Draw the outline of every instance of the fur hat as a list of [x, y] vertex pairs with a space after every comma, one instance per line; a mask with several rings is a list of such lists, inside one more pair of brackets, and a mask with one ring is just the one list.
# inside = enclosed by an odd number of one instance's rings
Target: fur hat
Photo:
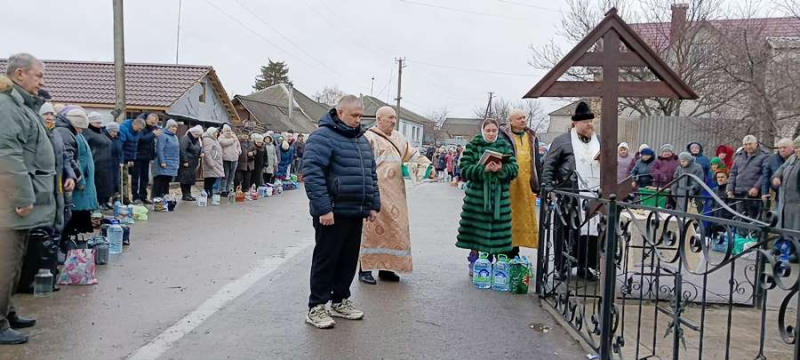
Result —
[[624, 148], [630, 150], [630, 148], [627, 142], [621, 142], [618, 146], [618, 150], [622, 148]]
[[591, 109], [587, 103], [583, 101], [581, 101], [577, 104], [574, 115], [572, 117], [572, 121], [577, 121], [590, 120], [595, 118], [594, 112], [592, 113]]
[[84, 129], [88, 128], [89, 124], [89, 120], [87, 115], [84, 109], [80, 107], [76, 106], [66, 106], [61, 110], [59, 114], [66, 118], [71, 125], [75, 128], [79, 128]]
[[655, 157], [655, 154], [653, 150], [648, 147], [641, 150], [640, 154], [643, 156], [648, 155], [652, 157]]
[[679, 155], [679, 160], [684, 161], [694, 161], [695, 158], [694, 157], [691, 153], [687, 152], [681, 152]]
[[100, 113], [96, 112], [92, 112], [88, 114], [88, 122], [91, 124], [102, 124], [104, 121], [103, 117]]
[[638, 149], [638, 151], [641, 153], [644, 149], [648, 149], [651, 147], [647, 144], [642, 144]]
[[257, 133], [250, 135], [250, 138], [253, 142], [257, 143], [261, 143], [265, 140], [264, 139], [263, 135]]
[[196, 135], [202, 135], [204, 131], [201, 125], [196, 125], [188, 130], [188, 132], [189, 132]]
[[43, 104], [40, 109], [39, 112], [40, 115], [44, 115], [50, 113], [55, 114], [55, 110], [52, 104], [53, 103], [47, 102]]
[[219, 130], [215, 127], [210, 127], [206, 129], [205, 135], [214, 136], [214, 134]]
[[105, 125], [106, 130], [109, 131], [119, 131], [120, 125], [117, 123], [113, 121], [111, 121]]
[[662, 153], [668, 151], [674, 153], [674, 146], [670, 144], [665, 144], [661, 146], [660, 151]]
[[178, 125], [176, 121], [172, 119], [169, 119], [166, 123], [165, 129], [168, 129], [172, 127], [177, 127]]
[[287, 141], [283, 141], [281, 145], [281, 147], [284, 151], [288, 151], [289, 150], [289, 146], [290, 146], [288, 142]]
[[232, 131], [231, 127], [228, 124], [224, 124], [223, 127], [223, 132]]

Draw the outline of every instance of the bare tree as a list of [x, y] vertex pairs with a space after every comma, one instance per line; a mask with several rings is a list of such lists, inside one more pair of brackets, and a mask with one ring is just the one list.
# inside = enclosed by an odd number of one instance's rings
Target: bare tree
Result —
[[339, 99], [345, 95], [344, 91], [340, 89], [336, 84], [332, 86], [326, 86], [321, 90], [316, 92], [313, 97], [318, 102], [327, 105], [331, 107], [335, 106]]
[[442, 133], [441, 129], [449, 113], [446, 107], [436, 111], [433, 111], [426, 117], [432, 121], [424, 126], [424, 132], [427, 134], [431, 134], [430, 138], [433, 144], [437, 144], [446, 139], [445, 138]]
[[[512, 102], [499, 97], [493, 100], [487, 116], [496, 119], [502, 124], [506, 123], [508, 116], [513, 109], [519, 109], [525, 112], [528, 120], [528, 127], [532, 129], [538, 133], [546, 130], [549, 122], [543, 111], [539, 102], [535, 100], [520, 100]], [[486, 113], [486, 108], [481, 106], [476, 106], [473, 110], [474, 115], [478, 118], [483, 118]]]

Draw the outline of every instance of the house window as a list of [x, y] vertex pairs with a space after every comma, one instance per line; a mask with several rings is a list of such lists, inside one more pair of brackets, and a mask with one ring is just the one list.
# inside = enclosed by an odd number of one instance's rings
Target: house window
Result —
[[199, 96], [199, 102], [201, 103], [205, 103], [206, 101], [206, 84], [207, 83], [203, 82], [199, 85], [201, 85], [201, 92]]

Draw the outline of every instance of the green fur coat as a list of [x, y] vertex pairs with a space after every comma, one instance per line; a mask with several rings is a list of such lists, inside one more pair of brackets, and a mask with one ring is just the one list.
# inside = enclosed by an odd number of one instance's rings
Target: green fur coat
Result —
[[[495, 254], [510, 252], [512, 248], [512, 217], [510, 204], [509, 187], [510, 182], [517, 176], [518, 166], [513, 155], [513, 148], [508, 142], [501, 138], [493, 143], [487, 143], [479, 133], [466, 147], [460, 162], [461, 176], [468, 181], [461, 217], [456, 247]], [[484, 166], [479, 164], [479, 160], [487, 149], [511, 156], [503, 162], [501, 171], [496, 173], [485, 172]]]

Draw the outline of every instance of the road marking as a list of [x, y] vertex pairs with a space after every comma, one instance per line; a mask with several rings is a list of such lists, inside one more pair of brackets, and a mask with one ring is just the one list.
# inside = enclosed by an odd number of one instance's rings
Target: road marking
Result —
[[229, 303], [244, 293], [262, 279], [279, 268], [283, 264], [291, 259], [313, 244], [312, 242], [304, 242], [299, 245], [285, 248], [281, 255], [277, 255], [264, 259], [252, 270], [236, 280], [224, 286], [192, 312], [166, 330], [157, 337], [139, 349], [128, 357], [129, 360], [156, 360], [178, 341], [198, 327], [217, 312], [222, 309]]

